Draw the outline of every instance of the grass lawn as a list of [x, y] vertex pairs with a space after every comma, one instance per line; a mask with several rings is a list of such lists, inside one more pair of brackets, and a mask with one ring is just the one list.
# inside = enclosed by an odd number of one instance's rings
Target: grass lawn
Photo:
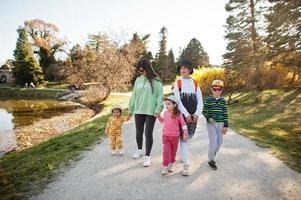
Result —
[[287, 90], [281, 89], [268, 90], [261, 92], [256, 92], [254, 91], [238, 93], [234, 95], [234, 101], [238, 101], [229, 106], [229, 112], [230, 116], [229, 118], [231, 126], [241, 134], [250, 138], [256, 142], [260, 146], [271, 148], [274, 154], [286, 163], [292, 168], [300, 172], [301, 172], [301, 94], [301, 88]]
[[65, 94], [67, 94], [71, 91], [68, 90], [62, 89], [40, 88], [23, 88], [4, 86], [0, 86], [0, 98], [5, 99], [55, 99]]
[[58, 89], [63, 89], [67, 90], [70, 88], [68, 88], [70, 84], [66, 83], [53, 82], [49, 82], [43, 87], [47, 88]]

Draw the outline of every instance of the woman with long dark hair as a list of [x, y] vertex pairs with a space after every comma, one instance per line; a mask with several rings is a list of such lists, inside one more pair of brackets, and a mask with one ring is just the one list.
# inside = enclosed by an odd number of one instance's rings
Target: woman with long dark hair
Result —
[[143, 135], [145, 132], [145, 154], [144, 159], [143, 166], [146, 167], [150, 166], [150, 155], [153, 143], [153, 130], [156, 119], [156, 117], [159, 117], [161, 112], [163, 108], [163, 87], [160, 78], [154, 70], [150, 62], [146, 59], [140, 59], [137, 64], [136, 67], [140, 74], [140, 75], [136, 80], [134, 86], [133, 92], [129, 104], [129, 117], [131, 117], [133, 113], [135, 118], [136, 131], [136, 135], [137, 149], [133, 156], [134, 160], [142, 157]]

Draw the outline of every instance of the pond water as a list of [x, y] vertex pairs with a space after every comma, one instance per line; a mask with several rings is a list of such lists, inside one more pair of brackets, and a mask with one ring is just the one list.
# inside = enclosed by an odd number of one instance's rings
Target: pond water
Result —
[[0, 100], [0, 151], [8, 151], [14, 148], [17, 144], [16, 138], [14, 130], [20, 127], [30, 125], [37, 121], [41, 119], [49, 118], [63, 114], [67, 112], [70, 112], [75, 109], [78, 105], [70, 101], [45, 100]]

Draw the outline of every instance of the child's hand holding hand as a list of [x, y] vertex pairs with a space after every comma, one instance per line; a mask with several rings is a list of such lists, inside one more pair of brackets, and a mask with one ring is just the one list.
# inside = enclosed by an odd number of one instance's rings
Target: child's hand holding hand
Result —
[[225, 135], [228, 129], [227, 127], [223, 127], [221, 131], [223, 135], [224, 134]]
[[183, 141], [187, 141], [188, 137], [188, 135], [187, 134], [183, 134]]
[[190, 115], [186, 117], [186, 122], [191, 123], [192, 123], [192, 119], [191, 115]]
[[125, 121], [129, 121], [131, 119], [131, 115], [127, 115], [125, 119]]
[[197, 123], [199, 116], [195, 114], [193, 116], [193, 123]]
[[131, 119], [132, 115], [132, 113], [128, 113], [126, 120], [129, 121]]
[[208, 122], [212, 124], [216, 121], [212, 118], [209, 118], [208, 121]]

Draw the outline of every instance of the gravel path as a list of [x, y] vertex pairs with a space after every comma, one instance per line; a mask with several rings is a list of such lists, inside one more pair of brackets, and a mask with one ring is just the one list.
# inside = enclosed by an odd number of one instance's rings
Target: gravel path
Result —
[[136, 148], [135, 137], [135, 130], [133, 120], [124, 125], [124, 134], [125, 156], [111, 156], [107, 138], [100, 144], [96, 145], [94, 149], [84, 154], [84, 158], [74, 164], [74, 166], [63, 174], [54, 182], [50, 183], [42, 194], [32, 199], [57, 200], [143, 200], [179, 199], [183, 200], [218, 199], [249, 200], [301, 199], [301, 175], [287, 167], [283, 162], [273, 156], [269, 150], [257, 146], [247, 138], [241, 136], [230, 130], [225, 137], [223, 146], [217, 157], [216, 161], [219, 168], [217, 171], [210, 170], [207, 165], [207, 148], [208, 142], [204, 119], [200, 119], [196, 134], [190, 142], [191, 175], [187, 177], [181, 176], [180, 172], [182, 164], [177, 162], [175, 172], [166, 177], [162, 177], [160, 173], [162, 144], [161, 146], [161, 126], [157, 121], [154, 132], [154, 143], [152, 157], [152, 165], [148, 168], [143, 168], [142, 163], [143, 159], [134, 160], [130, 157]]

